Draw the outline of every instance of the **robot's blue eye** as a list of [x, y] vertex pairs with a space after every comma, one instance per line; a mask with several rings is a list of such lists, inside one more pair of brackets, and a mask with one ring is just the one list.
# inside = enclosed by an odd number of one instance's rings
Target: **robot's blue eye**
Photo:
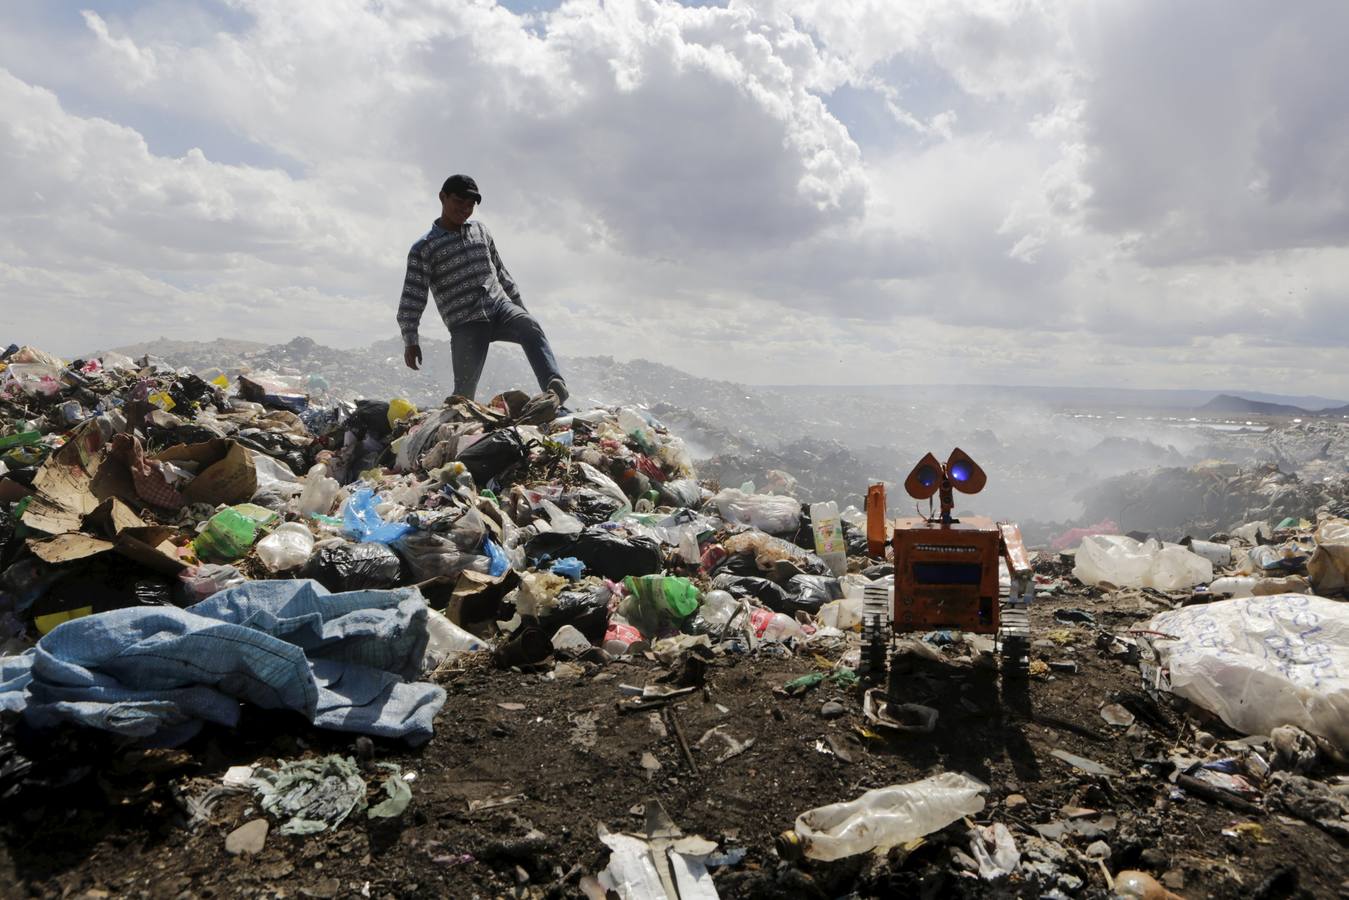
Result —
[[937, 482], [937, 472], [930, 466], [924, 466], [918, 470], [917, 479], [920, 484], [925, 487], [929, 487]]
[[949, 471], [952, 479], [958, 482], [964, 482], [968, 480], [972, 474], [970, 464], [963, 462], [958, 462], [951, 466]]

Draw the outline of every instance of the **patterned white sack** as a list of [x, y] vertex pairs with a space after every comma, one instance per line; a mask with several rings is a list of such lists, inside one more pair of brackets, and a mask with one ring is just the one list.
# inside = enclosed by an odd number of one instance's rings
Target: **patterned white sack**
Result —
[[1277, 726], [1291, 724], [1328, 739], [1349, 752], [1349, 603], [1303, 594], [1290, 594], [1232, 599], [1158, 613], [1143, 628], [1172, 637], [1151, 637], [1161, 667], [1159, 685], [1209, 710], [1245, 734], [1268, 734]]

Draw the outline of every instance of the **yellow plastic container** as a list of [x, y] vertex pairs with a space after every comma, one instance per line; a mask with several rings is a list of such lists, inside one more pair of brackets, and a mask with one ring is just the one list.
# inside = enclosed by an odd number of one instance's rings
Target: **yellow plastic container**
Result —
[[395, 398], [390, 401], [387, 416], [388, 423], [391, 427], [404, 418], [417, 412], [417, 407], [408, 400], [404, 398]]

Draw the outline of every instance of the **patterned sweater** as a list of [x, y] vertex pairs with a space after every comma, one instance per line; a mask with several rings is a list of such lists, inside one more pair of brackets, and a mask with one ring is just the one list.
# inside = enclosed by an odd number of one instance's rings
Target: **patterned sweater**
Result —
[[471, 221], [449, 231], [434, 222], [429, 232], [412, 245], [408, 256], [406, 277], [397, 313], [397, 321], [406, 347], [419, 343], [418, 326], [427, 302], [428, 288], [434, 297], [439, 314], [448, 329], [464, 324], [489, 321], [492, 308], [499, 302], [513, 302], [524, 308], [518, 287], [502, 263], [490, 233], [481, 222]]

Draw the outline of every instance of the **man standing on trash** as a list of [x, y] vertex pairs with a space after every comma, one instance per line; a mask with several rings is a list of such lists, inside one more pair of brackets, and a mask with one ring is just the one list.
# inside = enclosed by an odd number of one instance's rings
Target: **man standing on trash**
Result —
[[548, 341], [538, 321], [525, 309], [517, 284], [503, 265], [489, 230], [480, 222], [467, 222], [482, 197], [474, 178], [459, 174], [448, 177], [439, 193], [442, 213], [428, 232], [410, 247], [405, 282], [396, 316], [405, 346], [405, 364], [416, 371], [423, 360], [417, 331], [427, 300], [428, 288], [434, 296], [439, 314], [450, 333], [455, 394], [473, 399], [491, 342], [500, 340], [521, 345], [542, 390], [554, 392], [564, 404], [569, 394]]

